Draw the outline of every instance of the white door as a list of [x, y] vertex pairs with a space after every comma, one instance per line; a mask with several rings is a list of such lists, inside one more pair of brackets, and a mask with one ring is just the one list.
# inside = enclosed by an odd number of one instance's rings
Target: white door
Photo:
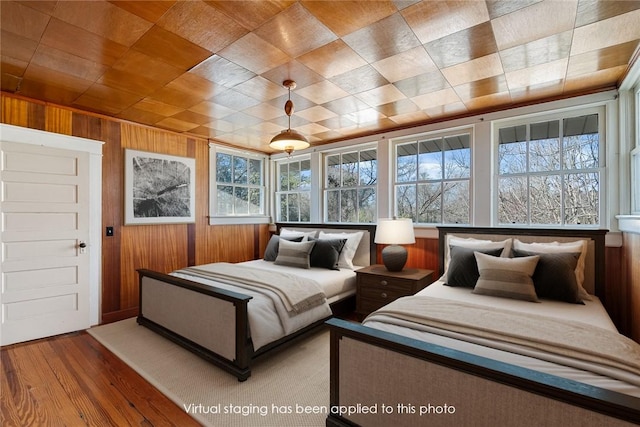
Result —
[[1, 145], [1, 196], [0, 200], [1, 222], [1, 262], [0, 269], [2, 276], [0, 346], [88, 328], [90, 324], [89, 249], [89, 222], [90, 218], [89, 183], [89, 154], [85, 152], [3, 141]]

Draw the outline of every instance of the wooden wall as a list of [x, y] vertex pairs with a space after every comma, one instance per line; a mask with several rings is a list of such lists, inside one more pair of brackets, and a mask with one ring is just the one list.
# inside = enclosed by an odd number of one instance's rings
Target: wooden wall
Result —
[[623, 233], [623, 238], [624, 258], [623, 263], [625, 276], [623, 276], [623, 281], [626, 282], [626, 297], [628, 313], [629, 336], [640, 343], [640, 262], [640, 234], [632, 233]]
[[[136, 269], [145, 268], [166, 272], [189, 265], [221, 261], [235, 262], [253, 259], [262, 254], [269, 237], [268, 225], [208, 226], [208, 190], [209, 147], [206, 139], [188, 137], [171, 132], [138, 125], [85, 112], [67, 109], [17, 96], [1, 93], [1, 123], [104, 141], [103, 152], [102, 215], [103, 230], [108, 226], [114, 226], [114, 237], [102, 236], [102, 287], [101, 310], [103, 323], [109, 322], [137, 315], [139, 296]], [[124, 226], [124, 152], [125, 148], [196, 158], [196, 224]]]

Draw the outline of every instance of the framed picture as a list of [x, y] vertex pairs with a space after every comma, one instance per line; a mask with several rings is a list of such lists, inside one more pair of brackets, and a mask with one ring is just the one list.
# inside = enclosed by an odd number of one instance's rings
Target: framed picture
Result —
[[195, 159], [148, 152], [125, 149], [125, 225], [144, 224], [195, 223]]

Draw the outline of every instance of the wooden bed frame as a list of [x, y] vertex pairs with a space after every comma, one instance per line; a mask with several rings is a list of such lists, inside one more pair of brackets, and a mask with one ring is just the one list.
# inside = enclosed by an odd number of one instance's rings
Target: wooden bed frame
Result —
[[[251, 374], [250, 366], [253, 361], [272, 350], [283, 346], [324, 325], [327, 319], [322, 319], [304, 328], [254, 351], [250, 336], [247, 308], [251, 296], [205, 285], [193, 281], [146, 269], [139, 269], [139, 289], [140, 293], [138, 323], [175, 342], [237, 377], [239, 381], [245, 381]], [[281, 224], [277, 223], [277, 231], [284, 227], [292, 229], [312, 229], [330, 231], [364, 230], [368, 232], [369, 262], [375, 263], [376, 251], [374, 242], [375, 225]], [[330, 306], [334, 315], [353, 311], [355, 304], [355, 295], [335, 302]]]
[[[566, 379], [363, 326], [357, 323], [332, 318], [329, 323], [331, 339], [330, 409], [326, 426], [413, 426], [418, 425], [451, 426], [469, 425], [480, 426], [510, 425], [527, 426], [553, 425], [572, 426], [626, 426], [640, 423], [640, 399]], [[445, 236], [450, 233], [457, 235], [499, 235], [565, 239], [589, 239], [592, 249], [595, 294], [604, 299], [605, 274], [604, 269], [605, 230], [590, 230], [439, 227], [440, 273], [444, 271]], [[376, 410], [374, 415], [365, 414]]]

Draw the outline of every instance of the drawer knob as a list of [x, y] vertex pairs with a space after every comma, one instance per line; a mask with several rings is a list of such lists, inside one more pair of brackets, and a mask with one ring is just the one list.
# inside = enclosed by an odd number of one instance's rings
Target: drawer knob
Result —
[[381, 292], [381, 297], [386, 299], [388, 295], [386, 294], [388, 293], [383, 292], [382, 294]]
[[385, 280], [383, 280], [379, 283], [383, 286], [387, 286], [388, 282]]

